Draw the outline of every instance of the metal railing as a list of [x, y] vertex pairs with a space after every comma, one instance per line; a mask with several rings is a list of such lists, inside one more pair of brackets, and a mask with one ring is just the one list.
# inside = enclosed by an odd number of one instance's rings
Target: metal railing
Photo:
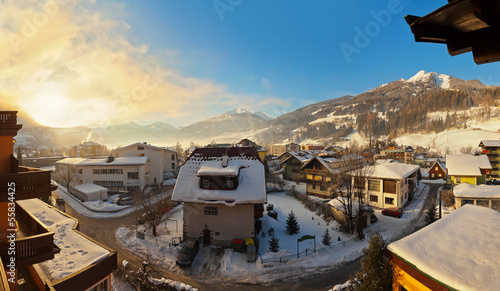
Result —
[[274, 265], [271, 263], [277, 263], [281, 264], [286, 263], [290, 260], [296, 259], [302, 257], [306, 257], [315, 253], [322, 253], [337, 249], [343, 248], [347, 246], [351, 245], [357, 241], [355, 238], [351, 239], [326, 246], [321, 248], [311, 249], [312, 248], [307, 248], [303, 251], [296, 254], [289, 255], [285, 256], [268, 258], [261, 258], [261, 263], [265, 266], [263, 267], [268, 267]]

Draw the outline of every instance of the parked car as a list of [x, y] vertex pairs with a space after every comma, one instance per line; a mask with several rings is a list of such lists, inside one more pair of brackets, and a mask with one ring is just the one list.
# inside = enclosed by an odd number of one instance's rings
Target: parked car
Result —
[[192, 264], [199, 250], [199, 243], [197, 239], [194, 239], [191, 238], [187, 239], [184, 245], [179, 252], [175, 263], [181, 267], [190, 267]]
[[117, 205], [133, 205], [134, 203], [133, 199], [130, 197], [123, 197], [118, 200]]
[[386, 208], [382, 210], [382, 214], [387, 216], [391, 216], [399, 218], [401, 218], [403, 214], [403, 210], [402, 208], [390, 207], [391, 208]]
[[370, 218], [370, 222], [373, 223], [377, 222], [378, 220], [377, 216], [372, 212], [371, 213]]

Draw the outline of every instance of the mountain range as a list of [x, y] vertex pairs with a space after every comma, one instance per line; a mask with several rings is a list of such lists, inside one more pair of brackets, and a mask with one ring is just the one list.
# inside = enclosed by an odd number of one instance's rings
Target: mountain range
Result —
[[243, 138], [249, 138], [263, 145], [291, 141], [313, 140], [325, 143], [334, 143], [356, 130], [363, 135], [389, 135], [393, 138], [406, 134], [428, 131], [440, 132], [451, 127], [466, 127], [469, 120], [475, 118], [478, 111], [470, 108], [485, 108], [481, 111], [488, 117], [487, 109], [496, 104], [496, 100], [500, 98], [500, 87], [483, 85], [479, 80], [466, 81], [447, 75], [421, 71], [408, 80], [400, 79], [380, 86], [355, 96], [345, 96], [309, 105], [277, 117], [273, 117], [263, 112], [253, 112], [239, 108], [187, 126], [177, 128], [167, 123], [159, 122], [148, 125], [140, 125], [132, 121], [127, 123], [100, 128], [92, 128], [83, 126], [67, 128], [54, 128], [25, 124], [16, 138], [16, 144], [36, 148], [51, 148], [76, 145], [85, 140], [92, 141], [114, 147], [140, 142], [147, 142], [158, 146], [168, 145], [173, 146], [178, 141], [185, 146], [192, 142], [201, 145], [213, 142], [220, 143], [234, 143]]

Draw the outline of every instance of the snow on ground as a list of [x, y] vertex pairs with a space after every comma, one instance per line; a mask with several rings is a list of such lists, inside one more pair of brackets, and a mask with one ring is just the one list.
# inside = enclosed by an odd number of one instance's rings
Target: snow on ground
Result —
[[[379, 220], [364, 230], [367, 240], [348, 244], [344, 247], [338, 248], [332, 250], [326, 249], [306, 257], [294, 258], [283, 264], [276, 263], [271, 267], [264, 267], [260, 255], [255, 263], [248, 263], [246, 253], [233, 252], [231, 248], [225, 249], [212, 246], [202, 247], [191, 268], [182, 269], [175, 265], [175, 259], [181, 246], [170, 246], [169, 243], [172, 236], [180, 235], [180, 233], [173, 233], [175, 225], [169, 223], [168, 228], [170, 232], [157, 241], [147, 231], [145, 240], [136, 238], [135, 226], [128, 228], [121, 227], [116, 234], [117, 240], [126, 248], [144, 258], [148, 256], [157, 262], [160, 267], [175, 273], [181, 273], [196, 280], [203, 280], [229, 284], [239, 283], [260, 284], [269, 284], [287, 279], [292, 280], [333, 269], [362, 256], [362, 249], [368, 246], [368, 238], [377, 231], [381, 233], [385, 240], [389, 242], [396, 238], [412, 224], [418, 216], [429, 188], [420, 183], [418, 192], [419, 196], [405, 209], [405, 213], [401, 219], [381, 215], [381, 209], [374, 209]], [[308, 210], [298, 201], [282, 192], [276, 192], [268, 194], [268, 203], [273, 204], [275, 209], [278, 213], [278, 220], [274, 220], [265, 213], [263, 219], [264, 238], [260, 232], [260, 253], [262, 257], [271, 256], [268, 251], [268, 231], [271, 226], [275, 229], [275, 235], [280, 239], [279, 244], [282, 255], [297, 254], [297, 238], [307, 234], [316, 236], [316, 245], [318, 249], [323, 247], [321, 242], [324, 231], [328, 227], [334, 245], [339, 236], [343, 242], [353, 237], [336, 231], [333, 222], [328, 226], [324, 220]], [[291, 210], [295, 213], [300, 225], [300, 234], [290, 236], [285, 233], [285, 222]], [[313, 247], [313, 240], [307, 240], [300, 243], [300, 251]], [[182, 211], [178, 210], [172, 217], [180, 222], [182, 218]], [[305, 191], [304, 184], [295, 186], [301, 192]], [[180, 224], [179, 231], [183, 230]], [[287, 182], [291, 185], [296, 183]], [[158, 231], [162, 233], [161, 227]]]
[[[105, 218], [120, 217], [134, 212], [136, 208], [133, 206], [122, 206], [111, 204], [112, 198], [114, 199], [117, 195], [110, 196], [107, 202], [102, 202], [102, 204], [98, 201], [94, 201], [82, 203], [81, 201], [68, 194], [66, 188], [63, 186], [54, 182], [58, 187], [55, 192], [65, 200], [67, 204], [77, 212], [82, 215], [87, 217], [98, 218]], [[95, 212], [98, 211], [117, 211], [115, 212]], [[88, 207], [92, 209], [88, 209]]]
[[346, 119], [351, 120], [356, 120], [356, 115], [352, 114], [340, 115], [333, 115], [336, 113], [334, 112], [330, 113], [326, 116], [327, 117], [317, 119], [317, 120], [312, 121], [309, 123], [310, 125], [319, 123], [328, 122], [334, 122], [341, 121]]
[[415, 134], [402, 137], [396, 138], [396, 142], [399, 144], [412, 145], [413, 147], [417, 146], [421, 146], [425, 148], [430, 148], [431, 151], [437, 151], [445, 154], [447, 148], [452, 153], [460, 153], [460, 148], [465, 147], [472, 146], [473, 149], [477, 148], [481, 140], [494, 139], [500, 139], [500, 133], [483, 130], [461, 129], [457, 129], [455, 130], [446, 131], [436, 134]]
[[419, 270], [453, 289], [462, 290], [500, 290], [500, 226], [498, 222], [500, 218], [500, 212], [479, 206], [465, 205], [451, 214], [411, 235], [389, 245], [388, 249], [413, 265]]
[[440, 179], [428, 180], [423, 179], [419, 182], [427, 184], [446, 184], [446, 181], [444, 179]]
[[25, 208], [50, 229], [54, 232], [54, 243], [60, 248], [60, 252], [54, 255], [54, 259], [48, 260], [38, 264], [50, 281], [58, 280], [81, 270], [109, 256], [110, 252], [106, 249], [98, 245], [72, 230], [77, 221], [49, 207], [44, 203], [38, 199], [29, 199], [17, 202]]

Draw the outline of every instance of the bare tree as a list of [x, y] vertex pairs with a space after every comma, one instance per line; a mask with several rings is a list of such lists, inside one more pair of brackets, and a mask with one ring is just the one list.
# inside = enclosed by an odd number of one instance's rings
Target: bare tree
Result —
[[[329, 175], [330, 181], [330, 188], [332, 192], [332, 197], [341, 203], [345, 216], [345, 225], [346, 231], [351, 233], [356, 230], [356, 226], [361, 224], [362, 211], [366, 194], [366, 182], [373, 172], [373, 168], [367, 165], [366, 160], [359, 155], [354, 153], [351, 153], [341, 157], [339, 161], [336, 164], [332, 174]], [[358, 233], [362, 233], [362, 227], [360, 231], [358, 227]], [[358, 209], [358, 213], [356, 213], [356, 209]], [[356, 216], [358, 221], [355, 221]]]
[[55, 175], [57, 180], [58, 179], [60, 183], [64, 184], [69, 194], [70, 192], [70, 185], [75, 179], [75, 171], [68, 166], [67, 167], [66, 165], [62, 167], [60, 165], [56, 175]]
[[152, 228], [152, 233], [155, 238], [157, 235], [157, 228], [160, 224], [166, 220], [165, 214], [172, 208], [174, 204], [171, 200], [171, 192], [157, 194], [153, 191], [140, 191], [134, 195], [134, 199], [137, 205], [136, 213], [139, 218], [144, 219], [144, 223]]

